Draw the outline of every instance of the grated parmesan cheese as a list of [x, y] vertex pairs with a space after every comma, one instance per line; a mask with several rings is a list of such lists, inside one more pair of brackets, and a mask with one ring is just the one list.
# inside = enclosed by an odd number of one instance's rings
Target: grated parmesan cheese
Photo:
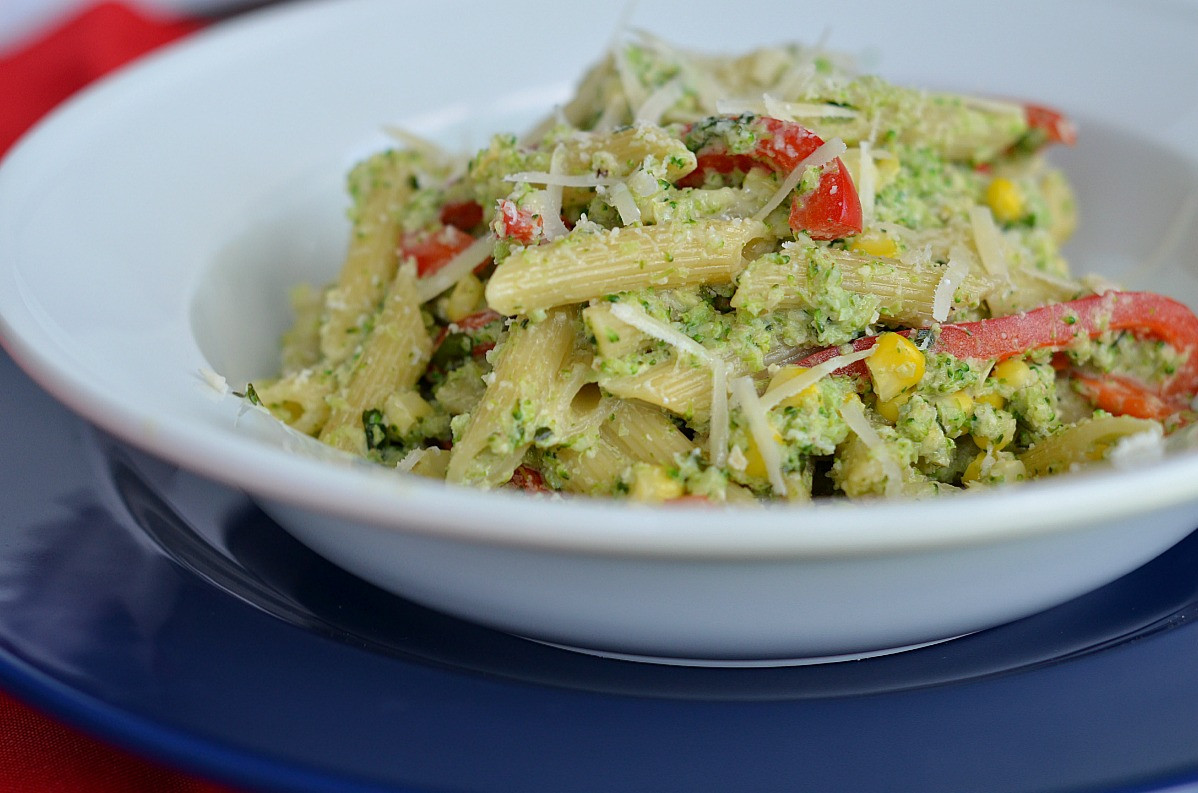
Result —
[[495, 238], [493, 234], [489, 233], [474, 242], [447, 262], [443, 267], [427, 277], [417, 280], [417, 301], [422, 304], [440, 294], [454, 285], [462, 278], [484, 262], [492, 255]]
[[707, 349], [694, 340], [665, 323], [652, 317], [639, 306], [631, 303], [618, 302], [611, 304], [611, 312], [613, 316], [647, 334], [693, 356], [709, 366], [715, 360]]
[[749, 426], [750, 432], [761, 456], [770, 482], [777, 496], [783, 497], [787, 495], [786, 483], [782, 476], [780, 452], [777, 444], [774, 440], [774, 433], [769, 423], [767, 412], [756, 392], [756, 389], [750, 377], [740, 377], [732, 382], [732, 393], [737, 403], [744, 413]]
[[859, 399], [852, 397], [843, 401], [840, 407], [840, 414], [854, 434], [874, 453], [886, 476], [885, 495], [890, 498], [901, 495], [902, 469], [890, 453], [889, 448], [865, 415], [863, 406]]
[[1146, 431], [1121, 437], [1107, 455], [1109, 460], [1116, 468], [1126, 469], [1158, 461], [1163, 457], [1165, 450], [1162, 428], [1158, 425]]
[[864, 226], [872, 220], [874, 213], [876, 196], [877, 170], [869, 142], [862, 140], [859, 144], [858, 195], [861, 207]]
[[786, 199], [797, 186], [808, 168], [820, 168], [845, 153], [847, 147], [841, 139], [833, 138], [823, 144], [797, 164], [795, 168], [789, 173], [777, 191], [753, 216], [754, 220], [761, 221]]
[[947, 320], [956, 290], [968, 275], [969, 269], [966, 263], [957, 259], [950, 259], [941, 276], [934, 290], [932, 309], [932, 317], [935, 322], [943, 322]]
[[205, 384], [218, 394], [222, 396], [228, 393], [229, 389], [226, 378], [212, 370], [205, 368], [199, 368], [198, 375]]
[[769, 391], [761, 397], [763, 408], [769, 410], [786, 400], [800, 393], [816, 383], [824, 377], [839, 369], [865, 359], [872, 355], [875, 348], [871, 347], [864, 350], [856, 351], [835, 357], [813, 367]]
[[721, 467], [726, 463], [728, 448], [729, 419], [727, 369], [723, 361], [711, 360], [712, 384], [712, 398], [710, 412], [710, 425], [708, 451], [711, 464], [716, 467]]
[[619, 182], [612, 186], [608, 192], [608, 197], [620, 216], [622, 224], [626, 226], [641, 222], [642, 218], [640, 210], [627, 184]]
[[602, 177], [590, 174], [574, 175], [533, 171], [527, 171], [505, 175], [504, 180], [510, 182], [537, 184], [549, 186], [584, 188], [610, 186], [620, 183], [618, 179], [611, 177]]
[[983, 266], [990, 275], [1009, 281], [1009, 269], [999, 230], [988, 207], [982, 206], [973, 206], [970, 211], [970, 221], [976, 247]]
[[674, 78], [663, 85], [647, 97], [637, 109], [634, 115], [634, 121], [638, 123], [659, 124], [666, 111], [683, 98], [684, 90], [679, 78]]
[[[559, 184], [548, 184], [545, 189], [545, 203], [541, 214], [545, 239], [551, 241], [566, 235], [568, 231], [561, 219], [563, 186]], [[554, 150], [550, 160], [550, 175], [560, 175], [565, 155], [565, 147], [559, 144]]]

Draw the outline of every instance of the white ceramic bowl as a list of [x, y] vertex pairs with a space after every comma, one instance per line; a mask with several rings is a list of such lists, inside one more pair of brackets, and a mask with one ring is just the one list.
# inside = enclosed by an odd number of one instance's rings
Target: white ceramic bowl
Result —
[[[479, 13], [471, 3], [401, 4], [376, 0], [281, 6], [198, 36], [88, 91], [53, 116], [20, 145], [0, 168], [0, 308], [5, 346], [49, 391], [103, 428], [166, 459], [249, 491], [298, 538], [347, 569], [411, 599], [519, 634], [600, 651], [713, 661], [770, 660], [863, 653], [941, 639], [1026, 615], [1100, 585], [1152, 558], [1198, 525], [1198, 459], [1187, 453], [1134, 470], [1095, 472], [1014, 488], [917, 503], [828, 503], [800, 509], [647, 508], [589, 500], [549, 501], [455, 489], [293, 449], [288, 435], [205, 383], [200, 370], [220, 371], [235, 385], [275, 369], [277, 336], [287, 323], [285, 291], [298, 280], [325, 282], [337, 271], [345, 238], [343, 175], [353, 160], [385, 143], [380, 126], [393, 121], [462, 146], [478, 144], [492, 131], [524, 126], [565, 94], [575, 76], [603, 50], [617, 24], [614, 11], [536, 0]], [[1198, 94], [1184, 80], [1198, 73], [1198, 14], [1187, 4], [1009, 2], [999, 10], [950, 2], [907, 4], [848, 2], [796, 9], [792, 3], [766, 0], [739, 16], [728, 3], [692, 2], [637, 6], [631, 22], [696, 48], [727, 49], [798, 38], [861, 54], [871, 68], [897, 81], [1039, 100], [1066, 109], [1082, 123], [1081, 143], [1057, 155], [1078, 184], [1084, 222], [1069, 252], [1077, 269], [1097, 271], [1198, 303], [1198, 178]]]

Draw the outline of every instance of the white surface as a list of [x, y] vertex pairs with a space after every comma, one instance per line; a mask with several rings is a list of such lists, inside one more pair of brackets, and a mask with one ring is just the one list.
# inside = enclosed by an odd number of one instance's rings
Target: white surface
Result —
[[[274, 369], [275, 341], [287, 322], [285, 292], [292, 282], [332, 278], [343, 248], [343, 173], [356, 158], [385, 142], [379, 127], [391, 121], [465, 145], [533, 120], [606, 45], [617, 12], [600, 10], [584, 22], [563, 4], [537, 0], [479, 16], [468, 2], [419, 7], [376, 0], [278, 7], [186, 42], [81, 96], [25, 141], [0, 169], [0, 315], [5, 346], [41, 383], [79, 412], [141, 447], [260, 496], [283, 525], [327, 557], [381, 585], [428, 604], [536, 638], [608, 651], [715, 659], [764, 659], [863, 652], [943, 638], [1027, 614], [1092, 588], [1144, 562], [1198, 525], [1198, 460], [1187, 454], [1137, 471], [1068, 477], [1055, 482], [921, 503], [843, 504], [739, 511], [647, 508], [590, 501], [539, 501], [516, 494], [465, 491], [281, 448], [295, 445], [277, 427], [213, 391], [197, 372], [214, 368], [236, 385]], [[1122, 274], [1198, 305], [1197, 95], [1176, 94], [1177, 75], [1198, 74], [1198, 17], [1189, 5], [1014, 2], [991, 18], [958, 3], [808, 5], [803, 14], [781, 0], [761, 3], [752, 15], [729, 16], [726, 3], [640, 4], [631, 22], [695, 46], [724, 49], [789, 38], [817, 39], [827, 28], [829, 46], [854, 52], [893, 80], [1035, 99], [1070, 110], [1082, 123], [1082, 143], [1059, 156], [1079, 187], [1084, 222], [1070, 253], [1077, 269]], [[1153, 42], [1153, 58], [1111, 57], [1130, 42]], [[792, 30], [761, 24], [761, 19], [810, 21]]]

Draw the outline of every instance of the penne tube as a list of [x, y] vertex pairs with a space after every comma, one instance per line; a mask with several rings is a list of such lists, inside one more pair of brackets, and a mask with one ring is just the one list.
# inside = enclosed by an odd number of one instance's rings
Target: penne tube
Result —
[[388, 151], [375, 156], [358, 166], [350, 177], [357, 194], [349, 246], [337, 283], [327, 292], [325, 300], [325, 319], [320, 331], [320, 348], [327, 362], [335, 366], [348, 358], [362, 341], [362, 328], [377, 310], [398, 263], [396, 242], [401, 226], [401, 211], [413, 192], [411, 181], [419, 158], [410, 152]]
[[[791, 248], [757, 259], [749, 264], [739, 278], [737, 290], [731, 301], [733, 306], [755, 315], [780, 309], [810, 307], [814, 302], [811, 292], [811, 263], [809, 256], [827, 254], [827, 263], [838, 267], [841, 287], [850, 292], [878, 298], [880, 316], [886, 323], [914, 327], [927, 327], [937, 320], [935, 316], [937, 289], [947, 274], [948, 266], [854, 253], [832, 249], [820, 249], [818, 253]], [[990, 281], [970, 273], [953, 289], [949, 317], [953, 310], [977, 307], [990, 288]]]
[[525, 314], [554, 307], [585, 302], [596, 297], [645, 288], [667, 288], [706, 283], [728, 283], [743, 268], [743, 250], [750, 241], [766, 234], [765, 224], [747, 219], [706, 219], [688, 223], [672, 223], [667, 225], [613, 229], [596, 232], [574, 232], [552, 243], [516, 250], [497, 267], [486, 289], [487, 303], [502, 314]]
[[300, 432], [310, 435], [316, 435], [327, 421], [330, 411], [327, 399], [333, 391], [335, 382], [331, 375], [324, 375], [313, 369], [305, 369], [285, 376], [272, 382], [258, 382], [254, 384], [256, 394], [261, 403], [277, 418]]
[[349, 452], [364, 454], [367, 449], [362, 415], [364, 411], [381, 407], [391, 393], [411, 389], [422, 375], [430, 357], [432, 342], [425, 328], [416, 299], [416, 278], [413, 265], [407, 264], [398, 268], [387, 294], [386, 300], [360, 353], [352, 363], [344, 389], [333, 399], [329, 418], [319, 434], [320, 440]]
[[659, 408], [635, 401], [618, 400], [608, 420], [602, 427], [601, 436], [633, 460], [667, 466], [675, 464], [678, 457], [688, 455], [697, 447]]
[[563, 385], [577, 383], [572, 362], [578, 337], [578, 310], [560, 309], [549, 313], [540, 323], [522, 319], [512, 325], [505, 343], [500, 347], [490, 381], [479, 403], [470, 414], [465, 427], [452, 448], [447, 474], [448, 481], [492, 488], [507, 482], [531, 445], [539, 428], [553, 424], [555, 402], [563, 392]]

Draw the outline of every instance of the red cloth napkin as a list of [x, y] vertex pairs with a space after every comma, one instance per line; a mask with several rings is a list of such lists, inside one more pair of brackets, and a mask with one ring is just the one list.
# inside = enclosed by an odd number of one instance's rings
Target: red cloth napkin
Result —
[[226, 788], [193, 778], [129, 754], [72, 729], [0, 692], [0, 793], [234, 793]]
[[[0, 156], [45, 113], [88, 83], [155, 48], [204, 26], [201, 20], [157, 17], [121, 3], [105, 2], [88, 7], [32, 41], [0, 55]], [[233, 793], [228, 789], [144, 760], [79, 732], [0, 692], [0, 793]]]
[[199, 20], [156, 17], [120, 3], [104, 2], [87, 8], [43, 35], [13, 52], [0, 52], [0, 96], [5, 97], [0, 110], [0, 154], [7, 150], [23, 132], [61, 101], [94, 80], [157, 47], [202, 27]]

